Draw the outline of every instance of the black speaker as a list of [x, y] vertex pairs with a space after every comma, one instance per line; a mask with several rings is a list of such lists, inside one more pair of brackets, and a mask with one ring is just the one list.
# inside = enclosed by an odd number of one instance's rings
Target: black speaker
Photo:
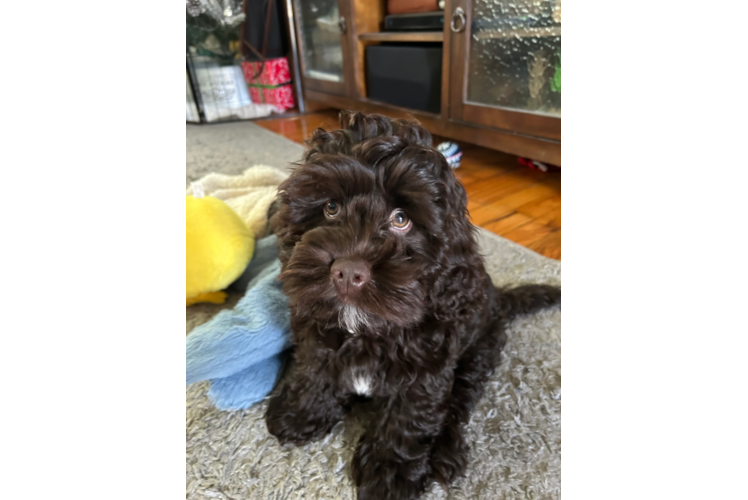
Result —
[[442, 44], [385, 44], [366, 47], [366, 59], [368, 98], [374, 100], [407, 108], [436, 113], [440, 113], [441, 92]]
[[423, 12], [403, 14], [395, 14], [385, 16], [384, 26], [386, 31], [442, 31], [444, 23], [444, 14], [441, 10], [436, 12]]

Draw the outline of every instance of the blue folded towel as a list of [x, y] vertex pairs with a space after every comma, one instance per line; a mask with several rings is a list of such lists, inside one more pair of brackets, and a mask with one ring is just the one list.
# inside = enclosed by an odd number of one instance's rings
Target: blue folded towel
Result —
[[218, 409], [227, 410], [247, 408], [265, 397], [274, 387], [280, 375], [291, 345], [290, 322], [287, 299], [281, 290], [282, 284], [276, 280], [281, 269], [277, 254], [275, 236], [270, 236], [257, 241], [253, 259], [242, 277], [237, 281], [241, 284], [248, 283], [245, 296], [239, 301], [233, 310], [223, 310], [208, 322], [195, 328], [186, 338], [186, 352], [187, 360], [186, 385], [205, 380], [212, 380], [208, 396]]

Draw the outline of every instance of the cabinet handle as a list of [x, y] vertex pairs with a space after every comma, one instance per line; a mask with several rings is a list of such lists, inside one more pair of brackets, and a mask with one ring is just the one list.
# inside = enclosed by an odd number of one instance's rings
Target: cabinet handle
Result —
[[[452, 31], [456, 33], [462, 32], [464, 29], [466, 24], [466, 20], [465, 13], [461, 7], [457, 7], [453, 13], [450, 26]], [[459, 21], [459, 27], [457, 22]]]
[[345, 34], [347, 29], [346, 24], [345, 18], [342, 16], [339, 17], [338, 26], [341, 34]]

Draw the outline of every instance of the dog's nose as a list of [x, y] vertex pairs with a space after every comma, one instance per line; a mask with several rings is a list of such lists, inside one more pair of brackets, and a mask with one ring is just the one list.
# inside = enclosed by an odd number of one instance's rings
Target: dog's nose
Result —
[[335, 260], [331, 268], [332, 279], [341, 298], [346, 299], [353, 297], [370, 279], [371, 275], [371, 271], [369, 265], [363, 260], [359, 258], [347, 257], [342, 257]]

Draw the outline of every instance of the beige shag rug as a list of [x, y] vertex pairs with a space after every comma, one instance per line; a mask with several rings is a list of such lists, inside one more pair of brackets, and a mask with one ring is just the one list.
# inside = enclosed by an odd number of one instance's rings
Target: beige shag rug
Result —
[[[560, 499], [561, 437], [561, 349], [560, 307], [516, 320], [511, 328], [500, 366], [490, 378], [483, 396], [473, 413], [467, 428], [467, 440], [471, 446], [470, 461], [466, 477], [459, 479], [446, 491], [435, 483], [430, 486], [422, 500], [451, 499]], [[325, 438], [302, 447], [282, 446], [267, 431], [264, 419], [266, 400], [247, 410], [226, 412], [218, 411], [207, 399], [208, 382], [201, 382], [188, 387], [186, 393], [186, 483], [188, 499], [276, 500], [307, 499], [337, 499], [356, 500], [355, 489], [351, 481], [350, 465], [355, 445], [371, 416], [364, 406], [358, 407]], [[496, 285], [536, 282], [560, 284], [561, 264], [481, 229], [479, 239], [490, 275]], [[231, 307], [239, 297], [232, 294], [225, 305], [202, 304], [187, 309], [187, 332], [208, 320], [222, 308]], [[301, 152], [302, 147], [276, 135], [267, 147]], [[248, 123], [242, 123], [241, 133], [253, 132]], [[256, 126], [266, 144], [268, 133]], [[200, 178], [188, 168], [188, 180]], [[225, 125], [211, 133], [218, 134], [229, 129]], [[205, 139], [206, 131], [201, 131], [200, 139]], [[191, 141], [188, 128], [188, 154]]]

